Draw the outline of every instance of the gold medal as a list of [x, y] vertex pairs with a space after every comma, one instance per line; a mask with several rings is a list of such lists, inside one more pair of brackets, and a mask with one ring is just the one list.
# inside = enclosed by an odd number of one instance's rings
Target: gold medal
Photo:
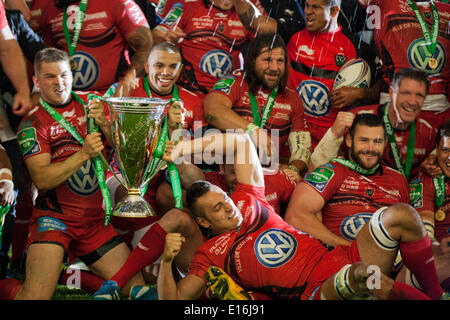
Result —
[[435, 220], [441, 222], [445, 220], [446, 218], [446, 213], [441, 209], [440, 209], [436, 211], [435, 216]]
[[72, 71], [74, 71], [78, 69], [78, 64], [73, 57], [72, 59], [71, 57], [70, 62], [70, 66]]
[[428, 62], [429, 67], [434, 70], [435, 69], [437, 68], [438, 64], [437, 59], [436, 59], [433, 57], [431, 57]]

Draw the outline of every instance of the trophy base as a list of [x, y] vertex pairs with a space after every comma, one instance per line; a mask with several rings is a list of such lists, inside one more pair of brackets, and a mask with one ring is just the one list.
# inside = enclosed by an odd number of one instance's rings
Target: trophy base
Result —
[[144, 218], [157, 215], [152, 208], [141, 196], [137, 195], [128, 195], [125, 199], [117, 203], [112, 213], [112, 215], [120, 217], [133, 218]]

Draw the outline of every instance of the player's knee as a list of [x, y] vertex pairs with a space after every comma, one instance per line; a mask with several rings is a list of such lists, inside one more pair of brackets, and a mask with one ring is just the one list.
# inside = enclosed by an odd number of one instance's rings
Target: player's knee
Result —
[[422, 220], [418, 212], [411, 206], [405, 203], [397, 203], [386, 209], [384, 214], [387, 220], [391, 221], [391, 224], [398, 226], [405, 230], [409, 230], [422, 229], [423, 225]]

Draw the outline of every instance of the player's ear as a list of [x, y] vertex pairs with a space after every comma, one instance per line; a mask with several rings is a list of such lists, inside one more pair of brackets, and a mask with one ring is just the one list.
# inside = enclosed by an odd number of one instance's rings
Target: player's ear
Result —
[[352, 145], [352, 137], [350, 133], [349, 132], [348, 130], [345, 134], [345, 140], [346, 146], [350, 149]]
[[197, 223], [204, 228], [208, 229], [211, 225], [207, 220], [201, 217], [195, 217]]

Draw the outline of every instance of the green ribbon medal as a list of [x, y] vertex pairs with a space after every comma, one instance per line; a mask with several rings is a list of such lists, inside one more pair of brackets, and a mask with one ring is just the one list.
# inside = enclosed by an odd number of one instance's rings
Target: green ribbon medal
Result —
[[5, 206], [1, 206], [0, 204], [0, 248], [2, 248], [2, 229], [5, 219], [6, 215], [9, 211], [11, 206], [10, 204], [6, 204]]
[[413, 11], [418, 21], [424, 37], [426, 43], [425, 50], [427, 58], [427, 62], [429, 67], [434, 70], [438, 67], [438, 63], [434, 56], [435, 51], [439, 32], [439, 12], [433, 0], [430, 3], [432, 11], [433, 21], [431, 34], [425, 21], [416, 4], [411, 0], [407, 0], [408, 4]]
[[432, 179], [433, 184], [435, 192], [435, 203], [437, 207], [439, 207], [443, 204], [445, 196], [445, 177], [442, 173], [439, 177], [435, 178]]
[[249, 95], [250, 99], [252, 112], [253, 116], [254, 124], [261, 128], [263, 128], [266, 122], [270, 116], [272, 110], [275, 103], [276, 98], [278, 91], [278, 86], [277, 86], [272, 89], [265, 106], [263, 110], [263, 113], [261, 118], [260, 113], [258, 105], [256, 98], [251, 91], [249, 91]]
[[[106, 227], [109, 224], [112, 210], [111, 205], [109, 190], [106, 184], [106, 179], [104, 169], [102, 163], [102, 155], [94, 158], [93, 160], [97, 178], [101, 191], [104, 202], [105, 208], [105, 218], [104, 223]], [[84, 140], [72, 125], [60, 114], [44, 100], [40, 97], [40, 104], [45, 111], [67, 131], [76, 141], [82, 145], [84, 145]], [[98, 129], [95, 123], [94, 119], [87, 119], [86, 107], [84, 109], [86, 115], [87, 123], [87, 135], [98, 130]], [[85, 107], [86, 103], [76, 94], [72, 90], [72, 96], [81, 104]], [[98, 96], [92, 95], [90, 97], [96, 97]], [[88, 101], [90, 98], [88, 95]]]
[[393, 154], [394, 160], [397, 170], [401, 172], [408, 180], [412, 165], [414, 153], [415, 139], [416, 128], [415, 121], [410, 124], [409, 134], [405, 164], [402, 163], [400, 152], [398, 148], [397, 143], [395, 139], [394, 131], [389, 118], [389, 113], [390, 103], [388, 103], [385, 108], [384, 112], [383, 119], [385, 125], [386, 133], [391, 150]]
[[333, 158], [335, 159], [331, 160], [339, 163], [351, 169], [352, 170], [357, 172], [363, 175], [372, 175], [376, 173], [380, 166], [379, 162], [374, 168], [369, 169], [365, 169], [361, 167], [356, 163], [352, 161], [342, 158]]
[[[67, 44], [69, 56], [72, 57], [74, 54], [79, 41], [79, 39], [83, 23], [85, 19], [87, 6], [88, 4], [88, 0], [80, 0], [79, 10], [74, 24], [73, 35], [72, 39], [67, 23], [68, 19], [67, 8], [68, 7], [64, 8], [63, 19], [63, 31], [65, 39]], [[71, 58], [71, 69], [73, 70], [77, 69], [77, 65], [74, 59]]]
[[[167, 113], [160, 136], [154, 151], [153, 150], [152, 159], [149, 168], [149, 177], [153, 177], [159, 170], [162, 166], [163, 163], [161, 159], [163, 155], [165, 146], [165, 141], [170, 139], [168, 132], [168, 115]], [[183, 210], [181, 185], [175, 163], [169, 162], [167, 165], [171, 182], [173, 193], [175, 200], [175, 207]], [[179, 91], [177, 85], [174, 85], [172, 94], [172, 98], [170, 99], [169, 104], [175, 101], [179, 101]], [[147, 77], [145, 76], [143, 79], [144, 90], [145, 90], [149, 98], [153, 98], [151, 92]], [[174, 141], [178, 143], [179, 135], [175, 137]], [[148, 184], [142, 189], [144, 194], [147, 188]], [[179, 129], [181, 129], [182, 124], [179, 124]]]

